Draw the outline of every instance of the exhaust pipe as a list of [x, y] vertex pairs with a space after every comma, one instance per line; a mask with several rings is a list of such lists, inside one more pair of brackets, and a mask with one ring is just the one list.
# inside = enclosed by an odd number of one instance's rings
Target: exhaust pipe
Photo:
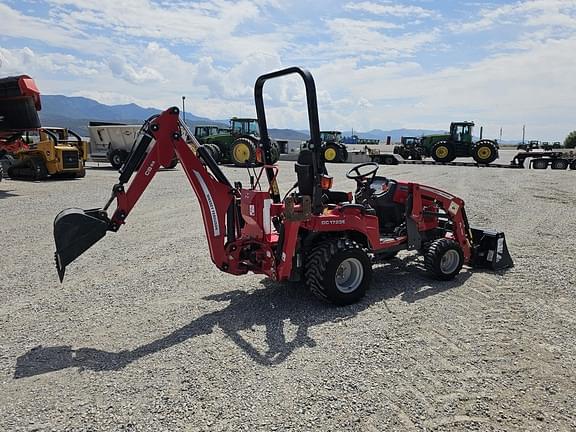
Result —
[[60, 282], [62, 282], [65, 274], [66, 266], [72, 262], [103, 237], [111, 224], [106, 212], [101, 209], [84, 210], [76, 208], [69, 208], [59, 213], [54, 220], [54, 237], [56, 246], [55, 259], [57, 269]]
[[506, 242], [504, 233], [491, 230], [485, 230], [472, 228], [472, 255], [471, 266], [477, 268], [488, 268], [494, 270], [499, 270], [515, 266], [509, 253]]

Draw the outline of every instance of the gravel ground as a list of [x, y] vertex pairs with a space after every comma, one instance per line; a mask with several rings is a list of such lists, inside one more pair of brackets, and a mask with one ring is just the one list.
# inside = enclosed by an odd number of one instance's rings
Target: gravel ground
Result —
[[[504, 273], [463, 271], [454, 282], [434, 282], [422, 275], [421, 262], [406, 254], [376, 269], [371, 290], [361, 303], [340, 309], [319, 302], [301, 286], [276, 284], [256, 275], [236, 277], [219, 272], [210, 262], [199, 206], [180, 168], [159, 173], [121, 231], [109, 235], [69, 267], [64, 285], [59, 284], [53, 262], [52, 220], [59, 210], [72, 206], [90, 208], [104, 204], [117, 175], [111, 170], [93, 167], [83, 180], [32, 183], [9, 181], [0, 182], [0, 209], [3, 219], [2, 289], [0, 295], [0, 430], [13, 431], [165, 431], [344, 430], [349, 431], [576, 430], [576, 289], [575, 172], [408, 166], [385, 167], [379, 173], [397, 179], [422, 182], [451, 191], [465, 199], [471, 224], [504, 230], [516, 267]], [[340, 189], [351, 190], [354, 184], [343, 177], [350, 165], [331, 165], [330, 169]], [[283, 190], [294, 181], [292, 163], [281, 162]], [[233, 180], [245, 177], [241, 170], [224, 168]]]

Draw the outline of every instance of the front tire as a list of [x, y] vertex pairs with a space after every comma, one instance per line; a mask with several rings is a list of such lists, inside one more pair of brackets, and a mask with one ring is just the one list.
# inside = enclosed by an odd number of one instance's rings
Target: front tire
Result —
[[340, 306], [352, 304], [360, 300], [365, 294], [372, 278], [372, 264], [367, 252], [361, 245], [352, 240], [345, 238], [327, 240], [314, 247], [308, 256], [305, 269], [306, 284], [314, 295], [323, 300]]
[[455, 151], [452, 145], [446, 141], [440, 141], [433, 145], [431, 152], [432, 156], [435, 162], [445, 163], [452, 162], [455, 158]]
[[232, 146], [232, 150], [231, 154], [234, 165], [241, 167], [252, 166], [254, 165], [256, 158], [256, 147], [250, 139], [246, 138], [239, 138], [234, 141]]
[[323, 152], [324, 160], [327, 162], [336, 163], [340, 161], [342, 157], [340, 149], [336, 146], [332, 144], [327, 144]]
[[428, 274], [434, 279], [447, 281], [454, 279], [461, 269], [464, 263], [464, 255], [461, 247], [455, 240], [443, 238], [432, 242], [425, 252], [424, 257], [425, 267]]

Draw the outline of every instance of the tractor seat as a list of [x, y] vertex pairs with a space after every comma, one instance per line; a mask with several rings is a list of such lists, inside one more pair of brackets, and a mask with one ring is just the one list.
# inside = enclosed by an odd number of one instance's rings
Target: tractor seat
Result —
[[[300, 152], [298, 159], [295, 165], [295, 170], [297, 177], [298, 194], [312, 196], [314, 187], [314, 182], [313, 167], [312, 163], [313, 155], [310, 150], [305, 149]], [[324, 190], [323, 192], [324, 197], [323, 201], [325, 204], [334, 203], [348, 202], [349, 198], [347, 193], [338, 191]], [[324, 161], [320, 161], [320, 169], [321, 173], [327, 174], [327, 171], [323, 162]]]
[[393, 233], [395, 228], [402, 224], [405, 218], [405, 209], [404, 205], [394, 202], [394, 195], [399, 184], [394, 180], [388, 179], [387, 182], [387, 190], [379, 190], [374, 192], [368, 201], [369, 205], [375, 210], [379, 220], [380, 233]]
[[372, 201], [377, 205], [382, 204], [393, 203], [394, 195], [399, 184], [394, 180], [390, 179], [386, 179], [386, 183], [387, 187], [386, 190], [382, 190], [381, 184], [379, 190], [374, 190], [372, 197]]

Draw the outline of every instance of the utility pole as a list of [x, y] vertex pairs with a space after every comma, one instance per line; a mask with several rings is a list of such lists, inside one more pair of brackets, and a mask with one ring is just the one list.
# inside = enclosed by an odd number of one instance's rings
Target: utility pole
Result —
[[183, 120], [186, 125], [186, 120], [185, 103], [185, 96], [182, 96], [182, 106]]
[[525, 131], [526, 125], [523, 125], [522, 132], [522, 144], [526, 143], [525, 142]]
[[502, 126], [500, 129], [499, 140], [502, 141]]

